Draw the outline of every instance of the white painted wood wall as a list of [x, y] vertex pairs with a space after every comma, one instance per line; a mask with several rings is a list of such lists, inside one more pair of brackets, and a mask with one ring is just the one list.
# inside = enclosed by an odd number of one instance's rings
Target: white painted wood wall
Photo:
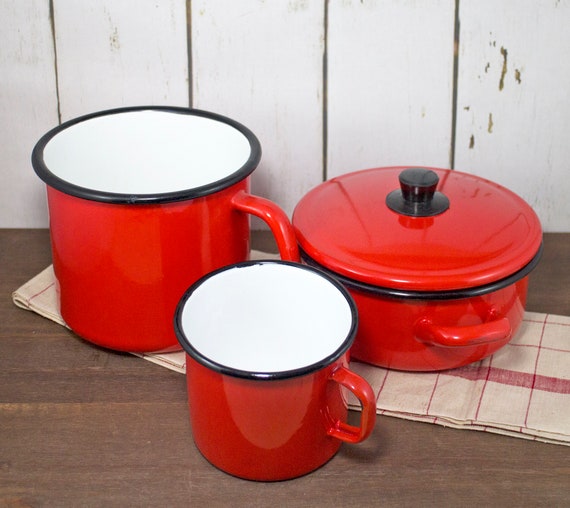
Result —
[[570, 0], [273, 0], [3, 0], [0, 4], [0, 125], [1, 145], [0, 227], [46, 227], [48, 222], [43, 185], [30, 167], [30, 152], [41, 134], [62, 121], [93, 111], [126, 105], [167, 104], [212, 110], [241, 121], [255, 132], [263, 146], [263, 160], [253, 177], [253, 191], [274, 200], [290, 214], [298, 200], [323, 179], [367, 167], [402, 164], [450, 167], [488, 177], [516, 191], [536, 209], [546, 231], [570, 231]]

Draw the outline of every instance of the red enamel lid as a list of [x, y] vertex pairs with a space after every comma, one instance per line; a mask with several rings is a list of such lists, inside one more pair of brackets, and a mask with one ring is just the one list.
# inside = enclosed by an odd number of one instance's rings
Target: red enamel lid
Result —
[[528, 265], [540, 251], [542, 243], [542, 229], [537, 215], [525, 201], [504, 187], [479, 177], [454, 170], [399, 167], [371, 169], [349, 173], [327, 181], [308, 192], [296, 206], [292, 220], [302, 251], [314, 262], [344, 277], [373, 286], [411, 291], [450, 291], [487, 285], [511, 276]]

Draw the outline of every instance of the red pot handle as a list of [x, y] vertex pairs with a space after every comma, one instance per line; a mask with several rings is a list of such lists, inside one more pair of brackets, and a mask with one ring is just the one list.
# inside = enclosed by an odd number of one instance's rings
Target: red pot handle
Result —
[[299, 252], [296, 237], [292, 226], [286, 214], [278, 205], [267, 199], [257, 196], [252, 195], [242, 190], [238, 192], [233, 196], [232, 201], [233, 206], [238, 210], [254, 215], [265, 221], [269, 226], [276, 240], [279, 252], [282, 259], [296, 262], [300, 262]]
[[422, 319], [416, 323], [414, 330], [417, 340], [430, 345], [445, 347], [457, 347], [481, 345], [497, 342], [509, 339], [512, 334], [512, 328], [508, 318], [504, 317], [495, 320], [476, 325], [462, 326], [443, 326], [434, 324], [427, 318]]
[[360, 401], [362, 407], [360, 427], [353, 426], [338, 420], [332, 420], [329, 422], [328, 435], [350, 443], [357, 443], [362, 441], [370, 435], [374, 427], [376, 419], [376, 399], [372, 388], [364, 379], [348, 369], [341, 366], [332, 373], [329, 379], [338, 383], [351, 391]]

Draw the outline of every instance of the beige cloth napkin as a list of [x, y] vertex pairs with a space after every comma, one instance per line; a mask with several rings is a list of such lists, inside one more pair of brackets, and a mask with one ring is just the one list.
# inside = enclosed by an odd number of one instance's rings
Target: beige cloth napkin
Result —
[[[468, 366], [440, 372], [414, 373], [389, 370], [357, 362], [351, 362], [351, 369], [365, 378], [372, 386], [377, 396], [377, 410], [378, 414], [431, 423], [456, 428], [483, 431], [556, 444], [570, 445], [570, 317], [526, 312], [519, 332], [512, 341], [490, 357]], [[65, 326], [59, 311], [53, 269], [51, 265], [13, 293], [13, 301], [18, 306], [35, 312]], [[136, 354], [147, 360], [180, 373], [185, 373], [185, 354], [181, 352], [164, 354]], [[273, 258], [273, 255], [252, 251], [252, 259]], [[359, 402], [353, 397], [349, 397], [349, 407], [360, 410]]]

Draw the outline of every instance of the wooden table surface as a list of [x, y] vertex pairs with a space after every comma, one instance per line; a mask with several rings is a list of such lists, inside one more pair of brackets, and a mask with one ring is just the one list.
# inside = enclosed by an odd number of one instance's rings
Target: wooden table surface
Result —
[[[1, 273], [0, 330], [0, 506], [200, 506], [305, 506], [570, 506], [570, 447], [540, 443], [480, 432], [458, 430], [381, 416], [371, 437], [361, 445], [344, 445], [331, 461], [315, 472], [298, 479], [271, 484], [240, 480], [221, 472], [204, 460], [193, 444], [189, 422], [184, 376], [127, 354], [119, 354], [93, 346], [57, 324], [13, 305], [10, 293], [51, 263], [47, 230], [0, 230]], [[570, 316], [570, 234], [546, 234], [543, 260], [532, 275], [527, 310]], [[273, 248], [266, 235], [255, 235], [254, 247]]]

